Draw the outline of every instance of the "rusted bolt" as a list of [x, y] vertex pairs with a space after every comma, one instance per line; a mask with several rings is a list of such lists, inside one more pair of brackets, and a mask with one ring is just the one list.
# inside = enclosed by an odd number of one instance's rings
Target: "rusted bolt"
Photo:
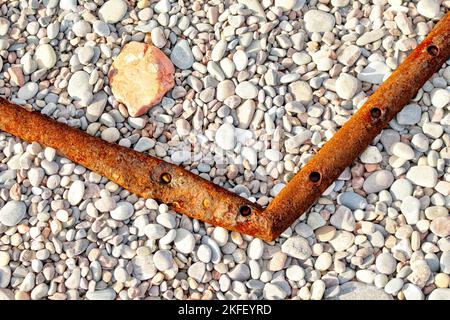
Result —
[[246, 205], [242, 205], [241, 207], [240, 205], [239, 212], [240, 214], [245, 217], [249, 216], [251, 213], [251, 209], [250, 207]]
[[171, 182], [172, 178], [172, 177], [169, 173], [165, 172], [161, 174], [160, 179], [161, 184], [169, 184]]

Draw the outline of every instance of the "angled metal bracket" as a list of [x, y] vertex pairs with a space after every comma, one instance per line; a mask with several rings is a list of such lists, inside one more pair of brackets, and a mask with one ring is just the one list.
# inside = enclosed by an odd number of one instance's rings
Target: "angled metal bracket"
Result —
[[144, 198], [154, 198], [169, 204], [176, 211], [205, 222], [270, 241], [274, 240], [317, 200], [320, 195], [327, 189], [346, 167], [350, 166], [389, 122], [416, 94], [423, 85], [442, 65], [450, 56], [450, 13], [447, 13], [423, 41], [345, 124], [294, 177], [270, 204], [266, 209], [218, 186], [180, 167], [118, 145], [110, 143], [58, 122], [39, 113], [29, 111], [0, 97], [0, 129], [30, 142], [35, 141], [58, 150], [64, 156], [104, 176], [132, 192]]

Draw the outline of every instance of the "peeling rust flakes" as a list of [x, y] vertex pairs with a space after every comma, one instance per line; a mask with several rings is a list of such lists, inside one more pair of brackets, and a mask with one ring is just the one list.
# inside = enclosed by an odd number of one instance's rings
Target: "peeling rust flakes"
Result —
[[202, 202], [204, 208], [209, 208], [210, 206], [210, 202], [209, 200], [205, 198]]

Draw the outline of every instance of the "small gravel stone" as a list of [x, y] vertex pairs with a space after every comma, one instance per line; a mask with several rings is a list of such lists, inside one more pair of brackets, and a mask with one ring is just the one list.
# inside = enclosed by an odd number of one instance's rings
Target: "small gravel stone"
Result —
[[253, 100], [245, 100], [243, 104], [242, 104], [236, 109], [237, 115], [237, 117], [239, 121], [239, 128], [243, 129], [247, 129], [250, 125], [254, 115], [256, 108], [256, 106]]
[[132, 260], [133, 272], [133, 276], [142, 281], [147, 280], [151, 278], [156, 274], [157, 270], [153, 262], [152, 255], [148, 255], [135, 256]]
[[171, 252], [167, 250], [158, 250], [153, 256], [153, 261], [156, 268], [160, 271], [165, 271], [171, 268], [172, 268], [174, 262], [172, 256]]
[[397, 294], [402, 288], [404, 283], [403, 279], [397, 278], [393, 278], [385, 285], [384, 289], [386, 293], [393, 295], [397, 295]]
[[214, 61], [218, 62], [219, 61], [223, 58], [226, 51], [227, 41], [226, 43], [225, 39], [221, 39], [215, 44], [211, 52], [211, 60]]
[[143, 137], [139, 139], [134, 148], [134, 150], [138, 151], [139, 152], [143, 152], [149, 150], [155, 146], [155, 142], [154, 140], [147, 137]]
[[412, 148], [408, 145], [402, 142], [397, 142], [393, 144], [391, 148], [393, 154], [405, 160], [410, 160], [414, 159], [414, 152]]
[[438, 288], [446, 288], [449, 286], [450, 282], [450, 276], [444, 273], [437, 273], [434, 278], [434, 282]]
[[256, 98], [258, 94], [258, 90], [256, 86], [252, 83], [248, 81], [243, 81], [237, 85], [235, 91], [237, 95], [243, 99], [252, 99]]
[[263, 254], [264, 246], [263, 241], [257, 238], [254, 238], [249, 244], [247, 250], [247, 254], [250, 259], [252, 259], [257, 260], [261, 258]]
[[31, 168], [28, 172], [28, 178], [32, 186], [37, 187], [40, 185], [45, 175], [45, 173], [43, 169], [41, 168]]
[[14, 292], [8, 289], [0, 288], [0, 301], [3, 300], [15, 300]]
[[365, 209], [367, 205], [367, 202], [365, 198], [354, 192], [345, 192], [338, 195], [337, 200], [338, 204], [340, 204], [352, 210], [361, 209]]
[[90, 46], [85, 46], [81, 48], [80, 49], [78, 52], [78, 58], [80, 62], [84, 65], [85, 65], [89, 64], [92, 59], [94, 55], [94, 49]]
[[449, 90], [444, 89], [440, 88], [437, 88], [431, 92], [431, 102], [434, 107], [439, 108], [443, 108], [449, 104], [450, 102], [450, 94]]
[[224, 123], [217, 129], [215, 137], [215, 141], [217, 145], [218, 146], [224, 150], [232, 150], [235, 146], [236, 141], [235, 134], [235, 129], [232, 125], [228, 123]]
[[245, 51], [243, 50], [238, 50], [234, 53], [233, 57], [233, 61], [235, 65], [237, 71], [244, 71], [248, 64], [248, 57]]
[[337, 251], [344, 251], [350, 247], [354, 242], [354, 235], [351, 233], [346, 231], [338, 230], [335, 235], [333, 239], [329, 241], [333, 248]]
[[92, 86], [89, 82], [89, 74], [84, 71], [78, 71], [73, 74], [69, 80], [68, 88], [68, 92], [71, 97], [75, 100], [79, 101], [83, 106], [87, 106], [92, 100], [93, 96], [92, 90]]
[[47, 297], [49, 289], [48, 285], [44, 283], [40, 283], [42, 284], [38, 284], [31, 292], [30, 296], [32, 300], [39, 300], [44, 298]]
[[174, 243], [177, 250], [182, 253], [187, 254], [191, 253], [193, 250], [195, 246], [195, 239], [191, 232], [185, 229], [180, 228], [176, 230], [176, 236], [174, 240]]
[[397, 263], [396, 262], [395, 258], [389, 253], [384, 252], [384, 253], [379, 254], [376, 259], [376, 267], [377, 271], [384, 274], [389, 275], [395, 272]]
[[218, 83], [216, 93], [217, 100], [218, 100], [222, 102], [229, 97], [235, 94], [235, 87], [234, 83], [230, 80], [227, 79]]
[[0, 210], [0, 223], [6, 226], [12, 227], [18, 224], [21, 220], [25, 218], [27, 208], [25, 204], [20, 201], [16, 201], [12, 200], [7, 202]]
[[110, 30], [108, 26], [108, 24], [103, 21], [99, 20], [95, 20], [93, 24], [93, 31], [102, 37], [106, 37], [110, 35]]
[[346, 73], [341, 73], [337, 80], [336, 81], [336, 91], [339, 97], [343, 99], [352, 99], [356, 93], [360, 85], [358, 79]]
[[441, 272], [443, 272], [447, 274], [450, 274], [450, 251], [446, 251], [442, 253], [442, 254], [439, 261], [440, 263], [440, 268]]
[[145, 226], [144, 231], [145, 235], [150, 239], [152, 239], [154, 240], [162, 238], [166, 233], [164, 227], [160, 225], [156, 224], [149, 224]]
[[54, 67], [56, 63], [57, 59], [56, 54], [53, 48], [50, 44], [42, 44], [37, 47], [35, 52], [34, 59], [37, 63], [39, 68], [50, 69]]
[[315, 230], [316, 239], [322, 242], [327, 242], [333, 239], [336, 233], [336, 228], [332, 226], [327, 225], [319, 228]]
[[402, 125], [412, 125], [418, 123], [420, 120], [421, 114], [421, 110], [419, 106], [415, 104], [411, 104], [406, 106], [398, 113], [396, 118], [398, 123]]
[[270, 300], [276, 300], [285, 299], [287, 295], [287, 294], [279, 285], [271, 283], [266, 283], [263, 290], [263, 295], [265, 299]]
[[209, 263], [211, 260], [212, 253], [210, 247], [204, 244], [202, 244], [198, 247], [197, 252], [197, 256], [199, 259], [201, 261], [205, 263]]
[[245, 264], [237, 264], [232, 270], [228, 272], [229, 277], [233, 280], [238, 281], [245, 281], [249, 279], [250, 277], [250, 271], [249, 267]]
[[166, 45], [167, 41], [166, 37], [165, 36], [163, 28], [159, 27], [155, 27], [157, 28], [152, 29], [151, 34], [152, 43], [158, 48], [162, 48]]
[[428, 166], [414, 166], [409, 169], [405, 177], [410, 180], [413, 184], [424, 187], [432, 188], [437, 184], [438, 180], [438, 175], [436, 169], [432, 167]]
[[91, 33], [91, 26], [88, 21], [83, 20], [79, 20], [73, 24], [72, 29], [73, 33], [78, 37], [85, 37], [90, 31]]
[[188, 276], [194, 279], [198, 282], [201, 282], [205, 273], [206, 269], [205, 264], [202, 262], [194, 262], [188, 269]]
[[376, 193], [382, 190], [389, 188], [392, 184], [394, 180], [394, 177], [390, 171], [386, 170], [380, 170], [373, 173], [369, 176], [367, 178], [364, 182], [363, 187], [364, 191], [368, 193]]
[[68, 196], [68, 200], [71, 205], [78, 205], [81, 201], [84, 196], [85, 190], [85, 186], [83, 182], [79, 180], [75, 180], [71, 185], [69, 189]]
[[417, 5], [417, 9], [418, 13], [426, 17], [431, 19], [436, 18], [438, 17], [440, 9], [440, 6], [439, 1], [435, 0], [420, 0]]
[[214, 239], [218, 245], [222, 247], [223, 246], [228, 242], [229, 234], [228, 236], [228, 231], [224, 228], [220, 227], [216, 227], [211, 235], [212, 239]]
[[382, 29], [376, 29], [368, 32], [366, 32], [359, 37], [356, 42], [356, 45], [361, 46], [363, 46], [367, 44], [372, 43], [380, 39], [384, 36], [384, 30]]
[[378, 163], [382, 161], [382, 156], [380, 152], [377, 147], [373, 146], [368, 146], [365, 151], [360, 155], [360, 159], [362, 163], [371, 164], [373, 164]]
[[362, 81], [368, 82], [374, 84], [381, 84], [384, 80], [387, 75], [391, 73], [390, 69], [384, 62], [380, 61], [375, 61], [368, 64], [357, 76], [358, 79]]
[[18, 90], [17, 96], [19, 99], [28, 100], [34, 97], [37, 93], [39, 89], [38, 86], [38, 84], [33, 82], [29, 82], [25, 84]]
[[271, 161], [280, 161], [282, 159], [282, 155], [280, 151], [273, 149], [267, 149], [265, 152], [265, 157]]
[[311, 287], [311, 300], [321, 300], [325, 291], [326, 286], [324, 281], [322, 280], [317, 280], [315, 281], [314, 281]]
[[339, 295], [332, 299], [339, 300], [392, 300], [392, 298], [383, 291], [371, 285], [366, 284], [353, 281], [349, 281], [341, 285]]
[[159, 0], [154, 7], [154, 10], [158, 13], [168, 13], [171, 9], [171, 4], [169, 0]]
[[443, 133], [443, 127], [437, 123], [427, 122], [428, 123], [424, 123], [422, 129], [425, 135], [430, 136], [430, 137], [436, 139], [440, 137]]
[[10, 261], [10, 257], [8, 253], [9, 252], [1, 251], [0, 252], [0, 267], [4, 267], [7, 266]]
[[107, 288], [105, 289], [92, 291], [88, 291], [86, 294], [86, 298], [89, 300], [114, 300], [116, 297], [116, 292], [111, 288]]
[[302, 237], [298, 236], [294, 237], [292, 237], [287, 239], [282, 245], [281, 250], [289, 256], [299, 259], [304, 260], [310, 257], [312, 253], [312, 251], [307, 240]]
[[324, 32], [331, 31], [335, 24], [335, 20], [334, 16], [330, 14], [320, 10], [308, 10], [304, 16], [305, 27], [308, 32]]
[[402, 200], [406, 198], [408, 196], [412, 195], [413, 187], [411, 183], [408, 179], [406, 179], [400, 178], [402, 179], [395, 180], [391, 186], [390, 191], [393, 196], [395, 200]]
[[355, 220], [352, 211], [348, 208], [344, 206], [340, 206], [332, 216], [331, 215], [330, 221], [331, 225], [335, 226], [338, 229], [340, 229], [348, 231], [353, 231], [355, 227]]
[[301, 266], [297, 265], [290, 265], [286, 270], [286, 275], [289, 280], [294, 281], [301, 281], [305, 276], [305, 271]]
[[134, 213], [134, 208], [132, 204], [128, 202], [122, 202], [116, 203], [116, 207], [110, 213], [111, 217], [116, 220], [121, 221], [123, 221], [129, 219]]
[[120, 133], [118, 129], [114, 127], [110, 127], [102, 131], [101, 136], [102, 139], [111, 143], [115, 142], [120, 139]]
[[412, 272], [407, 278], [410, 282], [418, 286], [419, 288], [423, 288], [426, 284], [432, 272], [426, 261], [421, 259], [417, 259], [419, 260], [414, 260], [411, 264], [411, 268]]
[[355, 45], [350, 45], [346, 47], [345, 47], [338, 56], [337, 58], [339, 62], [347, 66], [352, 66], [359, 58], [361, 54], [361, 48]]
[[125, 1], [121, 0], [109, 0], [104, 3], [101, 7], [98, 12], [99, 16], [104, 22], [113, 24], [118, 22], [122, 20], [122, 19], [125, 15], [127, 11], [127, 5]]
[[191, 68], [194, 62], [194, 58], [189, 44], [187, 40], [183, 39], [180, 39], [173, 48], [170, 57], [171, 60], [174, 65], [183, 70]]
[[430, 225], [430, 230], [436, 235], [440, 237], [448, 237], [450, 234], [450, 219], [449, 215], [444, 217], [438, 217], [433, 220]]
[[311, 87], [307, 82], [303, 81], [295, 81], [297, 82], [290, 83], [288, 87], [289, 87], [289, 91], [293, 94], [296, 101], [298, 101], [304, 105], [306, 105], [311, 101], [313, 97], [313, 93]]
[[422, 300], [424, 299], [424, 295], [420, 288], [417, 286], [411, 283], [406, 283], [403, 287], [403, 289], [402, 290], [406, 300]]
[[416, 224], [419, 220], [420, 205], [420, 201], [416, 198], [412, 196], [408, 196], [403, 199], [400, 209], [405, 217], [408, 224], [412, 225]]
[[327, 252], [323, 252], [325, 253], [321, 253], [317, 258], [314, 267], [317, 270], [321, 271], [325, 271], [329, 269], [332, 264], [332, 257], [330, 253]]
[[450, 288], [437, 288], [439, 289], [435, 289], [429, 294], [428, 299], [429, 300], [450, 300]]

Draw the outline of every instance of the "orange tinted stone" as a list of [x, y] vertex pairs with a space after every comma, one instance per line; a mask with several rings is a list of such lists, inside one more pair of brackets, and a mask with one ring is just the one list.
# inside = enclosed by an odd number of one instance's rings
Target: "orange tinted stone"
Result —
[[174, 66], [168, 57], [159, 49], [149, 44], [137, 42], [130, 42], [124, 46], [119, 55], [115, 58], [109, 75], [109, 79], [112, 92], [117, 100], [127, 106], [128, 112], [132, 117], [136, 117], [145, 113], [152, 107], [159, 103], [163, 97], [174, 85]]

